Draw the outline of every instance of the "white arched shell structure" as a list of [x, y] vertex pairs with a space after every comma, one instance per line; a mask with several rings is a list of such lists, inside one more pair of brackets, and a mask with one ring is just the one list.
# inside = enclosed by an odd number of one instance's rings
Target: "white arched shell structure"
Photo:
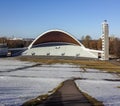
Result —
[[40, 35], [32, 42], [28, 48], [28, 50], [24, 51], [22, 55], [33, 56], [63, 56], [61, 57], [68, 56], [76, 57], [89, 58], [98, 58], [98, 56], [93, 53], [88, 50], [90, 49], [87, 49], [74, 37], [70, 34], [66, 32], [59, 30], [50, 30]]

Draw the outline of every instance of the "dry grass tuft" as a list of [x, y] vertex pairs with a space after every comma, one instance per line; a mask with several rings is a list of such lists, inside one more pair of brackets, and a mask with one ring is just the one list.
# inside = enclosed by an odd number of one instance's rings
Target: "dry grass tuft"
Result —
[[92, 102], [93, 106], [104, 106], [102, 102], [98, 101], [97, 100], [86, 93], [84, 92], [82, 92], [83, 94], [90, 102], [91, 104]]
[[117, 86], [117, 88], [120, 88], [120, 86]]

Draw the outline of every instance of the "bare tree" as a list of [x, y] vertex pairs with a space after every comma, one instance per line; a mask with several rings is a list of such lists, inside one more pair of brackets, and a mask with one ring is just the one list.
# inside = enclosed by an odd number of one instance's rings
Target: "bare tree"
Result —
[[86, 35], [85, 37], [83, 36], [82, 38], [82, 42], [85, 47], [90, 48], [90, 40], [92, 40], [92, 39], [90, 35]]
[[115, 38], [114, 43], [114, 52], [117, 57], [120, 58], [120, 39], [119, 38]]

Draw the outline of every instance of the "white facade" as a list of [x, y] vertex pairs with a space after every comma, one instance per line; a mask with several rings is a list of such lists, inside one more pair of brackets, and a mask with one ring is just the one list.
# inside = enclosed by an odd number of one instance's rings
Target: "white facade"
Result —
[[92, 58], [98, 58], [98, 56], [88, 51], [86, 48], [75, 45], [64, 45], [62, 46], [58, 46], [44, 47], [40, 47], [29, 49], [22, 54], [25, 55], [29, 55], [44, 56], [70, 56], [77, 57]]

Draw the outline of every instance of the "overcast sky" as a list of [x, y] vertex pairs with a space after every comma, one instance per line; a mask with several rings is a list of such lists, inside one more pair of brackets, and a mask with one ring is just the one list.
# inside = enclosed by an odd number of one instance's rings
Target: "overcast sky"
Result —
[[34, 38], [45, 31], [53, 29], [60, 29], [65, 31], [71, 34], [77, 38], [80, 39], [82, 36], [89, 35], [93, 38], [98, 38], [100, 37], [102, 32], [101, 29], [101, 25], [104, 20], [107, 20], [109, 24], [110, 30], [110, 34], [113, 34], [119, 37], [120, 35], [120, 0], [0, 0], [0, 36], [9, 36], [21, 37], [26, 38], [24, 37]]

